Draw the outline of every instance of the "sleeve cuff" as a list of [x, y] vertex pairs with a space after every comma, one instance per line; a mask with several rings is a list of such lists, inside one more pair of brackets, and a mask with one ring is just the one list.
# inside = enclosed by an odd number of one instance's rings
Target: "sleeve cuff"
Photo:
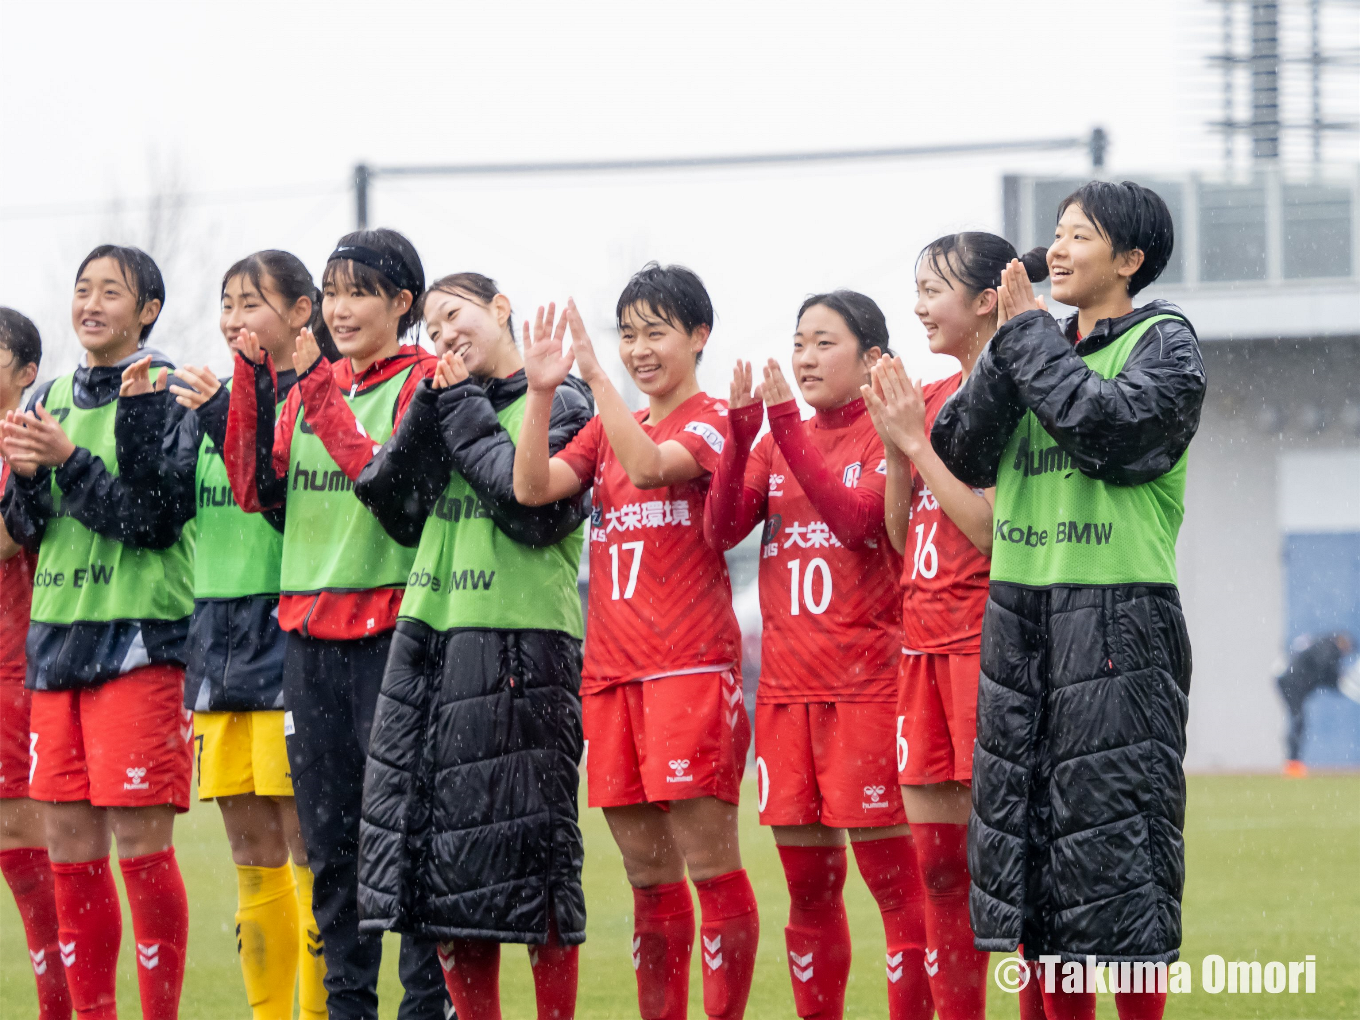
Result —
[[774, 405], [770, 405], [767, 409], [767, 413], [772, 423], [777, 418], [782, 418], [791, 415], [798, 417], [799, 421], [801, 419], [796, 399], [791, 399]]

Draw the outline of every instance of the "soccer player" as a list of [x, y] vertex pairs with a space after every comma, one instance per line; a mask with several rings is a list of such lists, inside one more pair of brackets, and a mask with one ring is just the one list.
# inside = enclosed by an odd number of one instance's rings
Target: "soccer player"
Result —
[[[649, 405], [631, 413], [600, 363], [573, 301], [554, 327], [554, 308], [538, 319], [524, 355], [529, 386], [514, 467], [514, 493], [526, 506], [547, 504], [591, 489], [589, 623], [582, 686], [590, 806], [602, 807], [634, 890], [634, 957], [641, 1017], [651, 1020], [685, 1017], [695, 917], [685, 873], [696, 885], [700, 902], [705, 1014], [710, 1017], [741, 1017], [749, 994], [759, 927], [755, 899], [738, 851], [737, 805], [749, 734], [739, 673], [739, 637], [725, 562], [703, 539], [703, 514], [709, 479], [725, 444], [726, 404], [701, 392], [694, 370], [712, 329], [713, 307], [700, 278], [687, 268], [649, 264], [630, 279], [616, 305], [621, 361]], [[550, 456], [550, 406], [575, 359], [600, 412], [561, 452]], [[572, 335], [571, 351], [561, 350], [568, 324]]]
[[[298, 814], [313, 881], [313, 909], [324, 947], [328, 1016], [342, 1020], [376, 1015], [381, 934], [360, 931], [357, 904], [357, 857], [365, 756], [388, 649], [414, 551], [392, 540], [352, 491], [359, 475], [402, 418], [420, 380], [432, 372], [436, 359], [403, 339], [418, 321], [425, 274], [413, 245], [398, 232], [382, 229], [345, 234], [328, 260], [322, 282], [323, 321], [344, 358], [331, 366], [311, 329], [302, 328], [291, 360], [298, 379], [279, 410], [275, 362], [247, 330], [232, 340], [237, 353], [223, 457], [235, 499], [245, 512], [286, 508], [280, 567], [278, 623], [287, 634], [283, 671], [284, 731]], [[401, 942], [400, 974], [405, 990], [402, 1020], [442, 1020], [446, 997], [433, 942], [406, 937]]]
[[[1001, 275], [999, 328], [962, 387], [941, 409], [931, 430], [932, 445], [951, 472], [968, 486], [996, 486], [990, 586], [982, 633], [970, 843], [972, 924], [978, 948], [1075, 959], [1093, 954], [1100, 962], [1172, 962], [1178, 957], [1184, 862], [1184, 755], [1191, 660], [1176, 583], [1175, 541], [1183, 515], [1187, 448], [1198, 426], [1206, 380], [1195, 333], [1178, 309], [1159, 300], [1134, 309], [1133, 298], [1165, 269], [1174, 245], [1171, 215], [1159, 195], [1135, 183], [1090, 182], [1062, 202], [1048, 259], [1053, 298], [1078, 310], [1059, 324], [1035, 297], [1026, 267], [1014, 260]], [[1043, 993], [1048, 1020], [1094, 1017], [1094, 993], [1066, 993], [1057, 985]], [[1161, 1017], [1165, 994], [1122, 990], [1115, 996], [1122, 1020]]]
[[[29, 798], [30, 691], [24, 687], [25, 669], [24, 643], [28, 628], [36, 556], [14, 541], [0, 522], [0, 868], [19, 908], [36, 982], [40, 1020], [69, 1020], [72, 1008], [57, 945], [58, 925], [44, 826], [43, 804]], [[29, 319], [12, 308], [0, 308], [0, 415], [18, 410], [23, 392], [35, 382], [42, 353], [39, 332]], [[5, 489], [10, 468], [0, 461], [0, 493]]]
[[[480, 273], [457, 273], [434, 282], [424, 301], [426, 333], [445, 352], [431, 384], [421, 384], [395, 435], [361, 473], [356, 493], [396, 538], [419, 542], [393, 640], [370, 743], [360, 851], [360, 904], [365, 926], [440, 937], [446, 983], [459, 1020], [500, 1020], [499, 972], [502, 941], [528, 944], [539, 1020], [570, 1020], [576, 1007], [578, 945], [585, 940], [585, 904], [581, 884], [583, 850], [576, 806], [582, 741], [580, 695], [582, 616], [577, 581], [588, 502], [581, 495], [530, 509], [513, 497], [513, 462], [528, 400], [523, 360], [512, 331], [510, 299]], [[553, 393], [548, 425], [550, 452], [561, 450], [592, 418], [590, 394], [581, 380], [569, 376]]]
[[7, 413], [1, 445], [12, 472], [2, 512], [12, 538], [38, 553], [27, 645], [27, 685], [32, 691], [29, 796], [44, 802], [59, 929], [59, 950], [74, 1007], [82, 1018], [113, 1018], [122, 918], [108, 856], [116, 839], [134, 930], [142, 1014], [149, 1020], [177, 1017], [188, 930], [188, 903], [172, 845], [174, 815], [190, 807], [192, 716], [182, 708], [185, 644], [192, 608], [192, 540], [182, 532], [191, 511], [193, 466], [189, 456], [146, 457], [139, 451], [175, 433], [180, 411], [165, 388], [170, 362], [157, 352], [142, 349], [166, 298], [156, 262], [139, 249], [101, 244], [80, 263], [71, 308], [72, 325], [85, 354], [82, 366], [38, 390], [25, 413]]
[[[924, 326], [930, 351], [958, 359], [961, 371], [921, 387], [907, 377], [900, 360], [886, 358], [874, 367], [874, 383], [864, 394], [888, 455], [886, 516], [890, 541], [903, 557], [903, 627], [905, 648], [898, 688], [897, 767], [927, 894], [928, 971], [936, 1009], [943, 1020], [981, 1020], [985, 1012], [987, 954], [975, 951], [968, 916], [967, 830], [976, 712], [979, 640], [988, 581], [993, 493], [969, 488], [952, 475], [929, 445], [928, 431], [942, 404], [958, 390], [996, 328], [997, 292], [1002, 271], [1017, 254], [1009, 242], [988, 232], [969, 232], [938, 237], [918, 256], [916, 313]], [[1047, 275], [1041, 251], [1025, 256], [1035, 279]]]
[[[879, 306], [863, 294], [843, 290], [808, 297], [799, 310], [791, 366], [800, 391], [816, 414], [805, 423], [779, 365], [771, 358], [757, 394], [751, 392], [751, 365], [739, 361], [733, 376], [726, 444], [711, 486], [704, 517], [706, 538], [719, 552], [732, 547], [763, 520], [759, 574], [762, 622], [761, 668], [755, 717], [757, 788], [761, 823], [772, 826], [792, 901], [785, 939], [796, 1012], [800, 1017], [841, 1018], [851, 960], [851, 939], [842, 895], [847, 869], [847, 831], [861, 874], [879, 906], [886, 934], [889, 1016], [895, 1020], [933, 1016], [926, 970], [921, 881], [896, 781], [893, 717], [901, 645], [899, 575], [901, 563], [884, 534], [884, 452], [860, 392], [872, 366], [888, 349], [888, 327]], [[768, 408], [771, 431], [750, 451]]]
[[[230, 394], [207, 369], [184, 366], [171, 390], [180, 404], [193, 410], [182, 419], [183, 443], [195, 452], [195, 609], [189, 633], [185, 707], [194, 711], [200, 799], [218, 801], [238, 877], [237, 946], [253, 1020], [292, 1020], [296, 979], [303, 1020], [322, 1020], [326, 1014], [322, 944], [311, 909], [312, 877], [298, 823], [285, 742], [282, 680], [285, 640], [277, 618], [283, 513], [245, 514], [232, 496], [223, 456]], [[265, 249], [229, 267], [222, 281], [220, 329], [229, 343], [245, 330], [277, 366], [277, 397], [283, 402], [297, 381], [292, 366], [296, 338], [304, 325], [326, 339], [319, 293], [301, 260], [287, 252]]]

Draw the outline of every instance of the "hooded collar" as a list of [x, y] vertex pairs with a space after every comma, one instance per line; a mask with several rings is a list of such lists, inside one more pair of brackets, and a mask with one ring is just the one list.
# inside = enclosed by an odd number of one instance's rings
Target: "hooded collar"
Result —
[[1188, 323], [1183, 312], [1173, 303], [1160, 299], [1156, 299], [1122, 316], [1098, 320], [1089, 334], [1079, 339], [1077, 333], [1078, 314], [1074, 313], [1061, 322], [1063, 333], [1075, 347], [1077, 353], [1084, 356], [1098, 351], [1141, 322], [1154, 316], [1168, 314], [1175, 315]]
[[73, 374], [73, 398], [77, 408], [90, 409], [103, 406], [117, 398], [121, 385], [123, 371], [130, 365], [148, 356], [152, 358], [151, 371], [164, 367], [173, 371], [175, 365], [163, 352], [145, 346], [112, 366], [88, 366], [82, 358], [82, 363]]

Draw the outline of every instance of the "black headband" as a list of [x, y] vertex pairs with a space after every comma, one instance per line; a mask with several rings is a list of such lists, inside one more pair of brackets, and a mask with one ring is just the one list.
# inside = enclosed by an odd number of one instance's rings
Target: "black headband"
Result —
[[383, 275], [400, 290], [409, 290], [414, 298], [419, 296], [424, 289], [404, 262], [396, 257], [365, 246], [357, 245], [339, 245], [326, 261], [349, 260], [366, 266]]

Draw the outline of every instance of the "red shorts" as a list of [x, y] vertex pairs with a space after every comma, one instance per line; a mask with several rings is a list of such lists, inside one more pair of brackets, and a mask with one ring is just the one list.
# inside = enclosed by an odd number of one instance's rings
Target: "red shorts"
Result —
[[817, 823], [836, 828], [879, 827], [907, 823], [894, 768], [894, 723], [891, 703], [759, 703], [756, 710], [756, 779], [760, 821], [762, 825], [787, 826]]
[[193, 714], [182, 707], [184, 667], [166, 664], [144, 666], [98, 686], [66, 691], [33, 691], [31, 717], [33, 766], [29, 795], [36, 800], [55, 802], [88, 801], [96, 807], [135, 807], [171, 804], [182, 812], [189, 809], [192, 774]]
[[30, 692], [23, 687], [24, 677], [20, 674], [16, 676], [0, 676], [0, 799], [28, 798], [30, 771]]
[[980, 656], [915, 653], [903, 655], [899, 673], [897, 720], [897, 762], [899, 781], [902, 785], [926, 785], [952, 780], [971, 784], [973, 748], [976, 736], [976, 714]]
[[622, 684], [582, 697], [589, 807], [614, 807], [712, 796], [737, 805], [750, 734], [739, 674], [731, 670], [669, 676]]

